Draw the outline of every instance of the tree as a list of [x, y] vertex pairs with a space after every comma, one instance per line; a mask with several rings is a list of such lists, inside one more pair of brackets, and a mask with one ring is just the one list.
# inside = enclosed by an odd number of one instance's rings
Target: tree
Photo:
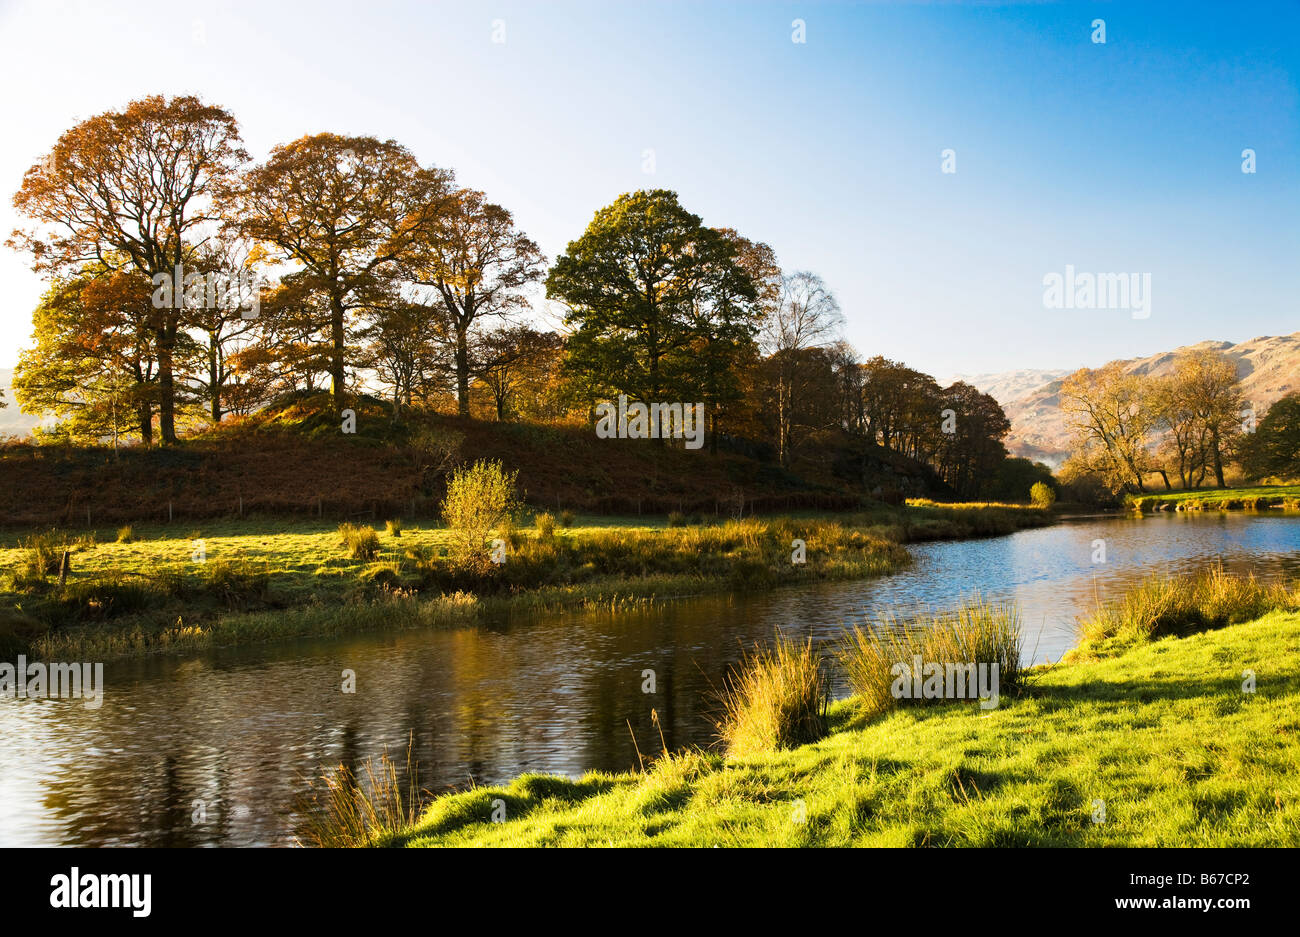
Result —
[[1214, 349], [1200, 349], [1180, 356], [1175, 363], [1174, 377], [1177, 387], [1176, 392], [1205, 433], [1207, 455], [1218, 487], [1226, 487], [1224, 472], [1224, 453], [1231, 447], [1240, 431], [1242, 403], [1240, 390], [1237, 385], [1237, 367], [1231, 358]]
[[[159, 403], [156, 310], [151, 303], [152, 283], [134, 271], [107, 272], [89, 265], [84, 273], [71, 279], [56, 279], [33, 314], [35, 347], [21, 351], [14, 381], [15, 395], [27, 413], [54, 415], [60, 422], [54, 434], [79, 441], [95, 441], [110, 436], [115, 449], [121, 436], [135, 434], [147, 446], [153, 441], [153, 419]], [[192, 342], [181, 342], [173, 350], [190, 359], [196, 350]]]
[[482, 562], [489, 533], [499, 529], [517, 511], [519, 504], [516, 492], [517, 472], [506, 471], [499, 461], [481, 460], [453, 471], [447, 482], [445, 498], [442, 505], [442, 512], [461, 556], [468, 560]]
[[1250, 477], [1258, 479], [1272, 477], [1289, 480], [1300, 477], [1300, 394], [1293, 393], [1275, 402], [1259, 422], [1254, 432], [1245, 435], [1241, 448], [1242, 467]]
[[349, 355], [347, 328], [352, 317], [360, 312], [374, 314], [382, 310], [395, 261], [419, 239], [426, 237], [445, 209], [451, 186], [451, 172], [420, 167], [412, 154], [394, 141], [321, 133], [275, 147], [266, 163], [251, 168], [224, 198], [234, 232], [259, 244], [268, 245], [275, 257], [298, 265], [296, 285], [319, 295], [328, 314], [329, 370], [335, 407], [342, 409]]
[[[149, 280], [158, 275], [170, 276], [202, 243], [217, 219], [213, 197], [246, 159], [235, 119], [227, 111], [190, 96], [174, 97], [152, 96], [131, 102], [123, 111], [101, 113], [65, 131], [46, 158], [28, 170], [13, 203], [18, 212], [37, 222], [35, 230], [15, 231], [8, 244], [32, 253], [35, 270], [67, 275], [91, 261], [108, 270], [132, 270]], [[154, 319], [160, 435], [164, 444], [176, 443], [175, 416], [177, 384], [174, 356], [188, 324], [183, 303], [163, 310]]]
[[[536, 371], [551, 364], [563, 350], [563, 340], [554, 332], [539, 332], [527, 326], [506, 326], [484, 335], [479, 342], [477, 357], [480, 363], [479, 380], [490, 392], [496, 420], [504, 421], [515, 417], [518, 412], [516, 403], [521, 387], [531, 380], [536, 381]], [[542, 389], [534, 388], [534, 395]]]
[[1063, 380], [1060, 392], [1060, 405], [1075, 436], [1076, 474], [1092, 468], [1115, 491], [1145, 491], [1144, 476], [1153, 469], [1153, 461], [1147, 447], [1149, 436], [1158, 423], [1157, 412], [1153, 404], [1149, 379], [1142, 375], [1128, 373], [1119, 362], [1113, 362], [1100, 369], [1082, 369]]
[[[703, 340], [701, 316], [715, 323], [720, 304], [747, 302], [756, 292], [731, 243], [681, 206], [675, 193], [665, 190], [646, 190], [620, 196], [614, 203], [597, 211], [586, 231], [557, 260], [546, 281], [547, 296], [569, 306], [565, 322], [576, 329], [567, 341], [566, 373], [589, 401], [621, 392], [642, 403], [691, 400], [702, 391], [698, 361], [691, 349]], [[725, 327], [714, 335], [720, 342], [735, 338]]]
[[798, 398], [805, 384], [806, 372], [802, 366], [807, 359], [806, 350], [832, 344], [838, 336], [843, 320], [838, 302], [819, 276], [807, 271], [798, 271], [783, 277], [780, 300], [770, 307], [761, 332], [762, 349], [775, 361], [777, 388], [777, 437], [779, 458], [783, 465], [788, 465], [794, 425], [791, 417], [799, 402]]
[[1040, 481], [1034, 483], [1030, 491], [1031, 502], [1037, 507], [1045, 509], [1051, 508], [1055, 502], [1056, 498], [1055, 490], [1045, 482]]
[[445, 321], [426, 305], [407, 301], [395, 295], [374, 324], [362, 334], [370, 341], [366, 363], [392, 391], [394, 419], [399, 419], [403, 405], [409, 407], [417, 396], [423, 396], [435, 379], [447, 373], [449, 367], [441, 351], [445, 344]]
[[459, 414], [467, 417], [470, 412], [470, 383], [476, 366], [471, 353], [474, 328], [486, 319], [505, 320], [529, 304], [522, 291], [531, 284], [540, 281], [545, 270], [545, 257], [535, 243], [515, 228], [511, 213], [501, 206], [487, 202], [484, 193], [461, 188], [450, 195], [435, 224], [417, 230], [400, 256], [398, 266], [404, 279], [429, 290], [431, 300], [440, 306], [447, 323], [446, 332], [452, 342]]

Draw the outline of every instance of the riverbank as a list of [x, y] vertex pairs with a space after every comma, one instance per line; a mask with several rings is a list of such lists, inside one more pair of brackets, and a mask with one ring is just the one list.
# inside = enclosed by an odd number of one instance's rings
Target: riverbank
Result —
[[1115, 656], [1031, 670], [1026, 688], [988, 712], [972, 702], [901, 708], [867, 724], [852, 700], [831, 706], [827, 737], [799, 748], [733, 759], [697, 751], [661, 759], [645, 773], [593, 774], [577, 780], [526, 774], [513, 783], [436, 798], [410, 828], [381, 840], [392, 846], [1298, 846], [1300, 837], [1300, 614], [1277, 611], [1243, 624], [1131, 646]]
[[1300, 510], [1300, 485], [1272, 485], [1217, 489], [1204, 489], [1158, 493], [1148, 493], [1129, 497], [1127, 504], [1130, 510], [1145, 512], [1161, 510], [1254, 510], [1280, 508], [1292, 511]]
[[[712, 592], [751, 591], [808, 582], [864, 578], [893, 572], [911, 562], [903, 543], [997, 535], [1053, 522], [1050, 514], [1019, 505], [877, 505], [849, 516], [810, 512], [793, 516], [690, 524], [687, 518], [574, 518], [568, 529], [541, 515], [531, 528], [499, 531], [508, 544], [504, 564], [467, 576], [451, 562], [452, 532], [440, 527], [379, 529], [369, 543], [347, 545], [336, 525], [270, 518], [220, 521], [199, 527], [168, 525], [87, 531], [9, 531], [0, 542], [0, 564], [6, 571], [0, 593], [0, 645], [46, 658], [96, 659], [368, 631], [471, 626], [500, 615], [572, 608], [622, 608]], [[65, 584], [58, 585], [58, 566], [65, 548], [72, 566]]]

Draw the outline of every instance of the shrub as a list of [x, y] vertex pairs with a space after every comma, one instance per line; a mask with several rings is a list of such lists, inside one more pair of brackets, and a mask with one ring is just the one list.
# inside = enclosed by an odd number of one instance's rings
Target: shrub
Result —
[[571, 528], [575, 520], [575, 515], [573, 511], [569, 510], [563, 510], [559, 516], [559, 523], [561, 527], [566, 529]]
[[400, 537], [404, 526], [401, 518], [394, 518], [386, 521], [385, 523], [387, 535], [394, 537]]
[[810, 743], [823, 737], [827, 732], [826, 709], [829, 699], [828, 685], [820, 660], [809, 639], [801, 644], [779, 634], [771, 647], [757, 650], [728, 676], [721, 695], [722, 717], [718, 724], [720, 736], [730, 756], [741, 756]]
[[122, 527], [117, 531], [116, 542], [121, 543], [128, 544], [133, 542], [137, 539], [134, 531], [132, 525], [127, 525]]
[[20, 546], [24, 551], [23, 569], [28, 579], [40, 580], [47, 575], [57, 574], [60, 568], [63, 552], [72, 546], [68, 535], [56, 529], [51, 529], [43, 532], [34, 533], [20, 541]]
[[348, 523], [339, 524], [338, 530], [342, 545], [348, 549], [350, 556], [354, 559], [370, 561], [376, 557], [380, 549], [380, 542], [376, 531], [369, 525], [359, 526]]
[[[865, 715], [874, 716], [901, 705], [938, 703], [946, 699], [927, 699], [915, 692], [906, 697], [895, 694], [895, 686], [900, 677], [894, 668], [901, 663], [911, 671], [914, 658], [919, 656], [923, 664], [942, 664], [946, 678], [948, 664], [960, 669], [968, 665], [998, 665], [998, 694], [1017, 687], [1021, 680], [1021, 632], [1019, 615], [1014, 606], [975, 601], [954, 612], [940, 615], [912, 627], [903, 627], [889, 621], [863, 629], [857, 628], [841, 643], [838, 654], [848, 684]], [[968, 685], [965, 698], [973, 698], [974, 690]]]
[[535, 524], [539, 537], [544, 540], [553, 539], [555, 531], [555, 518], [549, 513], [543, 512], [535, 516]]
[[686, 525], [686, 517], [682, 512], [676, 511], [668, 513], [667, 521], [668, 527], [681, 527]]
[[489, 534], [494, 530], [500, 531], [519, 506], [515, 489], [518, 472], [507, 472], [499, 461], [482, 460], [455, 470], [448, 479], [447, 490], [442, 506], [443, 517], [452, 532], [461, 556], [484, 556]]

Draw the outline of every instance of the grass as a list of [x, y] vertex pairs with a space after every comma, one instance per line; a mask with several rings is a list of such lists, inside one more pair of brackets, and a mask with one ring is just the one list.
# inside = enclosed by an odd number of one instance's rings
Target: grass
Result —
[[1265, 584], [1253, 578], [1228, 575], [1219, 567], [1175, 580], [1155, 574], [1114, 601], [1102, 603], [1079, 623], [1080, 643], [1070, 654], [1072, 659], [1106, 656], [1128, 647], [1173, 635], [1180, 635], [1255, 619], [1272, 610], [1300, 611], [1300, 589], [1277, 583]]
[[1177, 510], [1229, 510], [1282, 508], [1286, 510], [1300, 510], [1300, 485], [1261, 485], [1220, 489], [1203, 489], [1150, 493], [1130, 497], [1127, 502], [1130, 509], [1141, 512], [1159, 509], [1163, 505], [1171, 505]]
[[730, 675], [721, 693], [723, 715], [719, 724], [719, 734], [728, 754], [738, 756], [789, 748], [815, 741], [826, 734], [826, 709], [829, 702], [829, 687], [820, 658], [809, 640], [800, 643], [779, 634], [772, 646], [755, 651]]
[[[298, 811], [303, 817], [298, 840], [301, 845], [322, 848], [357, 847], [380, 843], [387, 831], [410, 826], [416, 822], [418, 806], [423, 798], [418, 779], [418, 768], [412, 755], [412, 744], [408, 743], [405, 768], [403, 773], [385, 750], [378, 760], [366, 759], [358, 773], [343, 763], [309, 783], [307, 791], [298, 804]], [[401, 778], [406, 777], [405, 792]]]
[[[370, 526], [259, 517], [213, 521], [192, 532], [179, 525], [133, 523], [130, 538], [118, 541], [118, 529], [9, 531], [0, 537], [0, 643], [43, 653], [113, 656], [394, 628], [470, 626], [511, 610], [533, 612], [575, 607], [615, 609], [714, 591], [763, 589], [810, 581], [860, 578], [888, 573], [911, 561], [900, 543], [927, 538], [984, 535], [1050, 522], [1050, 516], [1026, 509], [952, 506], [882, 507], [846, 516], [814, 513], [668, 528], [665, 517], [575, 517], [570, 527], [513, 528], [502, 536], [510, 541], [507, 562], [471, 570], [455, 564], [452, 533], [443, 527], [406, 526], [382, 539]], [[70, 549], [71, 573], [63, 591], [56, 584], [63, 549]], [[807, 564], [791, 563], [793, 540], [807, 542]], [[203, 540], [205, 563], [195, 562], [195, 540]]]
[[[1253, 621], [1204, 632], [1132, 645], [1111, 657], [1031, 670], [1029, 680], [990, 712], [969, 701], [895, 708], [870, 721], [854, 699], [832, 705], [827, 714], [829, 733], [815, 743], [734, 757], [694, 750], [662, 758], [646, 772], [593, 773], [576, 780], [531, 774], [505, 785], [482, 787], [433, 799], [416, 822], [386, 829], [382, 842], [412, 846], [1299, 846], [1300, 835], [1300, 613], [1275, 611]], [[1244, 692], [1243, 674], [1255, 674], [1254, 692]]]
[[[901, 695], [900, 675], [895, 669], [900, 663], [910, 671], [916, 657], [923, 667], [934, 664], [946, 678], [949, 664], [954, 668], [952, 684], [956, 688], [957, 664], [998, 665], [998, 693], [1014, 692], [1021, 685], [1021, 635], [1019, 613], [1013, 605], [997, 605], [977, 600], [952, 613], [936, 616], [913, 627], [902, 628], [888, 621], [864, 628], [854, 628], [843, 640], [838, 653], [847, 682], [864, 717], [874, 717], [902, 705], [942, 704], [944, 699], [928, 698], [919, 690]], [[965, 697], [976, 698], [976, 671], [961, 671]]]

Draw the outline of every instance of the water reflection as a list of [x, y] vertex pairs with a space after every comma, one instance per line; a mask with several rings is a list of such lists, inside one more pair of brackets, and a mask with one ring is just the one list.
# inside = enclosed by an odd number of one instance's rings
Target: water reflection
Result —
[[[578, 775], [589, 769], [621, 770], [636, 765], [632, 732], [644, 754], [661, 747], [649, 711], [657, 709], [667, 746], [708, 745], [713, 737], [708, 696], [742, 652], [777, 629], [829, 643], [848, 625], [876, 616], [947, 608], [973, 593], [1020, 604], [1026, 627], [1026, 652], [1056, 660], [1073, 642], [1072, 622], [1081, 609], [1155, 570], [1180, 573], [1215, 563], [1271, 578], [1300, 573], [1300, 519], [1273, 515], [1213, 514], [1075, 521], [994, 540], [917, 545], [912, 569], [872, 582], [817, 586], [755, 596], [709, 597], [623, 616], [566, 614], [466, 631], [412, 633], [217, 651], [196, 657], [109, 662], [103, 708], [87, 711], [79, 701], [0, 700], [0, 845], [46, 844], [247, 845], [291, 842], [292, 805], [306, 775], [340, 761], [355, 765], [386, 748], [400, 756], [410, 736], [425, 786], [436, 790], [503, 781], [528, 770]], [[356, 695], [341, 693], [343, 669], [356, 672]], [[641, 693], [645, 670], [655, 671], [655, 694]], [[1096, 540], [1105, 540], [1107, 563], [1092, 563]]]

